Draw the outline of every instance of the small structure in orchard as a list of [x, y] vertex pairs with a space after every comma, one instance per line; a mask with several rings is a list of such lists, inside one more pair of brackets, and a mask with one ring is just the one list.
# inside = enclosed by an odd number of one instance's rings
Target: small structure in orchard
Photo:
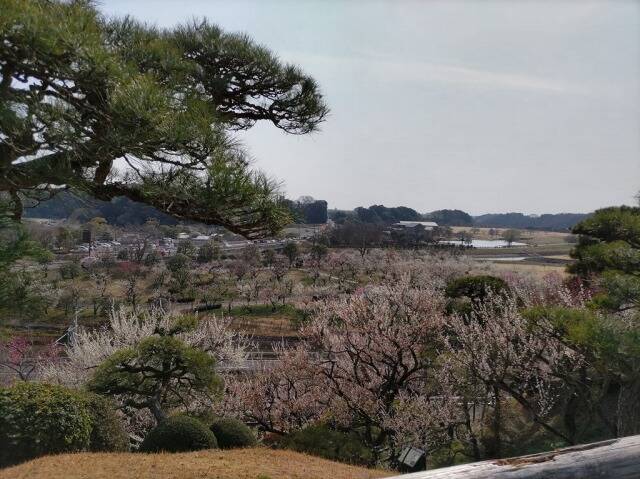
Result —
[[406, 447], [401, 452], [399, 457], [400, 469], [403, 472], [415, 472], [424, 470], [426, 466], [426, 454], [424, 450], [413, 447]]

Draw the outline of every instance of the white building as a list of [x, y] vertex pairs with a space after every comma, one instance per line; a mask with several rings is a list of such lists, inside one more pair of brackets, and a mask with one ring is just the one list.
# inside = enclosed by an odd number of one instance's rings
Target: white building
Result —
[[416, 221], [401, 221], [392, 225], [396, 228], [414, 228], [418, 226], [422, 226], [426, 230], [432, 230], [438, 226], [438, 224], [434, 222]]
[[201, 235], [203, 234], [191, 238], [192, 243], [197, 246], [201, 246], [211, 241], [212, 237], [207, 235]]

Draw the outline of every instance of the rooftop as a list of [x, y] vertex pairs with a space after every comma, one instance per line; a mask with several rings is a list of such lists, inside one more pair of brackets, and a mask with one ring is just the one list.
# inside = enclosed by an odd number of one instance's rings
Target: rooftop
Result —
[[416, 221], [401, 221], [399, 222], [394, 224], [394, 226], [409, 227], [413, 228], [420, 225], [426, 228], [433, 228], [438, 227], [438, 224], [434, 222]]

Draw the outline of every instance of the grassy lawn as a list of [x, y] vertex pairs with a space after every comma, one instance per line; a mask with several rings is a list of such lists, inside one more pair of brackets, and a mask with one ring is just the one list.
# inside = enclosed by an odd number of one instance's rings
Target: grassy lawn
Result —
[[199, 478], [222, 479], [370, 479], [395, 475], [388, 471], [368, 469], [334, 462], [290, 451], [254, 448], [222, 451], [214, 450], [175, 454], [107, 453], [92, 453], [68, 454], [44, 457], [10, 468], [0, 470], [0, 479], [166, 479], [194, 479]]

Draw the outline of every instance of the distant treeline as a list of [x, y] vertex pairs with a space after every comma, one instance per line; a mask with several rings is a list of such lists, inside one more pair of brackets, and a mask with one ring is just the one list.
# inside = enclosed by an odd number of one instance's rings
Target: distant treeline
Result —
[[527, 229], [539, 229], [560, 231], [569, 230], [578, 223], [591, 215], [589, 214], [569, 213], [549, 214], [545, 214], [538, 216], [530, 216], [519, 213], [502, 213], [500, 214], [487, 214], [474, 217], [474, 225], [480, 227], [506, 228]]
[[344, 210], [331, 210], [329, 217], [336, 223], [341, 224], [348, 222], [356, 222], [374, 224], [389, 224], [401, 221], [420, 221], [422, 218], [418, 212], [408, 207], [395, 207], [389, 208], [382, 205], [374, 205], [367, 208], [359, 207], [352, 211]]
[[[85, 222], [95, 217], [104, 217], [109, 224], [120, 226], [141, 225], [151, 218], [164, 225], [173, 225], [178, 223], [176, 219], [150, 206], [132, 201], [125, 197], [118, 197], [108, 202], [86, 197], [80, 193], [64, 191], [59, 193], [52, 198], [26, 210], [24, 216], [34, 218], [65, 219], [81, 222]], [[303, 201], [293, 201], [284, 199], [292, 214], [296, 223], [320, 224], [327, 222], [327, 202], [304, 196]]]
[[125, 197], [118, 197], [108, 202], [89, 198], [83, 195], [69, 191], [63, 191], [46, 201], [42, 202], [36, 206], [25, 210], [25, 216], [35, 218], [66, 219], [81, 222], [85, 222], [95, 217], [104, 217], [109, 224], [118, 226], [141, 225], [150, 219], [156, 219], [160, 224], [169, 225], [177, 224], [176, 220], [170, 216], [163, 213], [150, 206], [135, 202]]
[[474, 220], [472, 216], [465, 212], [460, 210], [454, 210], [445, 209], [441, 210], [437, 210], [424, 215], [427, 221], [433, 221], [442, 226], [473, 226]]
[[359, 207], [353, 210], [339, 210], [335, 209], [329, 211], [329, 218], [340, 225], [346, 222], [354, 222], [386, 225], [402, 221], [433, 221], [442, 226], [456, 226], [527, 229], [538, 229], [562, 231], [568, 230], [588, 216], [588, 214], [563, 213], [557, 214], [545, 214], [538, 216], [530, 216], [519, 213], [488, 214], [474, 217], [463, 211], [446, 209], [433, 211], [429, 213], [421, 214], [414, 209], [402, 206], [396, 207], [386, 207], [382, 205], [374, 205], [369, 207]]
[[310, 197], [303, 197], [303, 200], [294, 201], [286, 199], [284, 200], [291, 212], [295, 223], [304, 224], [323, 224], [327, 222], [328, 218], [328, 205], [326, 201], [322, 200], [316, 200]]
[[[328, 218], [339, 224], [347, 222], [387, 225], [401, 221], [433, 221], [442, 226], [469, 226], [497, 228], [540, 229], [562, 231], [567, 230], [586, 218], [589, 214], [560, 213], [530, 216], [519, 213], [507, 213], [489, 214], [473, 217], [464, 211], [445, 209], [422, 214], [411, 208], [403, 206], [389, 207], [382, 205], [373, 205], [369, 207], [359, 207], [352, 210], [327, 210], [327, 201], [304, 197], [296, 201], [284, 200], [289, 207], [296, 223], [320, 224], [326, 222]], [[64, 191], [32, 208], [26, 210], [25, 217], [32, 217], [58, 219], [68, 219], [84, 222], [96, 216], [103, 217], [111, 224], [121, 226], [144, 224], [148, 219], [156, 219], [160, 224], [171, 225], [178, 223], [175, 219], [150, 206], [135, 202], [123, 197], [115, 198], [109, 202], [92, 199], [69, 191]]]
[[438, 210], [426, 214], [422, 214], [411, 208], [402, 206], [394, 207], [386, 207], [383, 205], [373, 205], [367, 208], [363, 207], [359, 207], [352, 211], [346, 210], [331, 210], [329, 214], [330, 219], [339, 224], [347, 222], [355, 222], [385, 225], [396, 223], [402, 221], [433, 221], [443, 226], [471, 226], [473, 223], [473, 218], [468, 214], [460, 210]]

